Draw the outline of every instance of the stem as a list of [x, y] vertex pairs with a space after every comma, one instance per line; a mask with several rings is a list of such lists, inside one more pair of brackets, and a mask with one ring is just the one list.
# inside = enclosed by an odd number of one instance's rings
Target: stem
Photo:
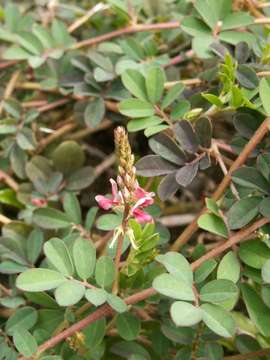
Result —
[[9, 224], [12, 220], [5, 216], [6, 215], [0, 214], [0, 223], [5, 224]]
[[17, 192], [19, 188], [19, 184], [9, 175], [5, 172], [1, 170], [0, 171], [0, 181], [2, 181], [3, 180], [10, 188], [16, 192]]
[[[76, 332], [81, 330], [92, 323], [102, 318], [113, 314], [114, 312], [109, 305], [105, 304], [83, 319], [57, 335], [53, 337], [39, 346], [38, 351], [38, 355], [47, 350], [53, 347], [62, 341], [71, 336]], [[233, 245], [239, 242], [247, 237], [262, 226], [270, 222], [270, 219], [262, 218], [251, 225], [247, 228], [241, 230], [235, 234], [223, 244], [219, 245], [211, 251], [194, 262], [191, 265], [193, 271], [197, 269], [203, 262], [219, 255]], [[147, 288], [124, 299], [127, 305], [135, 304], [148, 298], [156, 294], [155, 289], [151, 288]], [[18, 360], [26, 360], [26, 358], [22, 357]]]
[[116, 252], [115, 259], [115, 263], [116, 275], [112, 290], [112, 292], [117, 294], [118, 292], [119, 273], [120, 263], [123, 245], [125, 234], [127, 229], [129, 212], [130, 210], [129, 205], [126, 204], [125, 207], [123, 216], [122, 227], [123, 231], [121, 235], [120, 235], [118, 239]]
[[[216, 143], [213, 143], [212, 147], [213, 149], [214, 154], [219, 165], [225, 177], [228, 173], [228, 171], [221, 155], [219, 151], [218, 147]], [[240, 200], [240, 198], [237, 190], [233, 183], [230, 183], [230, 188], [232, 192], [232, 193], [236, 199], [236, 200]]]
[[37, 152], [39, 153], [51, 143], [56, 140], [60, 138], [59, 137], [67, 133], [77, 127], [77, 124], [75, 123], [69, 123], [65, 125], [58, 129], [48, 136], [41, 141]]
[[[229, 185], [231, 181], [231, 174], [237, 169], [244, 164], [246, 160], [250, 154], [261, 141], [267, 132], [270, 124], [270, 118], [266, 118], [257, 130], [236, 159], [228, 171], [227, 175], [225, 176], [214, 193], [212, 199], [216, 201], [220, 198], [225, 191]], [[190, 238], [198, 228], [197, 220], [206, 210], [205, 206], [197, 216], [181, 234], [172, 245], [171, 248], [172, 251], [178, 251]]]
[[227, 356], [223, 358], [226, 360], [239, 360], [254, 359], [252, 358], [268, 355], [270, 355], [270, 348], [265, 348], [267, 349], [264, 349], [252, 352], [237, 355], [231, 356]]
[[206, 254], [201, 257], [197, 260], [192, 263], [191, 266], [193, 271], [195, 270], [203, 263], [207, 260], [211, 258], [213, 258], [219, 255], [231, 247], [236, 244], [264, 225], [270, 222], [270, 218], [263, 218], [258, 220], [250, 226], [239, 231], [228, 239], [228, 240], [214, 248]]
[[109, 8], [109, 6], [102, 3], [98, 3], [92, 8], [88, 11], [81, 17], [71, 24], [68, 29], [69, 33], [71, 33], [77, 29], [87, 21], [91, 17], [95, 14], [100, 11], [105, 10]]
[[160, 23], [154, 24], [142, 24], [134, 25], [124, 28], [113, 31], [102, 35], [78, 42], [71, 47], [71, 49], [76, 49], [81, 48], [87, 46], [91, 46], [111, 39], [120, 36], [128, 34], [137, 33], [135, 32], [153, 31], [157, 31], [171, 29], [179, 28], [181, 22], [177, 21], [173, 21], [175, 22]]
[[[11, 95], [13, 91], [16, 86], [16, 82], [17, 82], [20, 75], [20, 71], [18, 70], [17, 69], [12, 75], [8, 83], [4, 92], [3, 99], [4, 100], [8, 99]], [[1, 102], [0, 107], [0, 116], [3, 110], [3, 102]]]

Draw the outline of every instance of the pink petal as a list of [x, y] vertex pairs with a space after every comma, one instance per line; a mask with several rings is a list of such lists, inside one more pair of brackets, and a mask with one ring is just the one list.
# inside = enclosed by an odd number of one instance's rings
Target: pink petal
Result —
[[101, 195], [97, 195], [95, 198], [95, 199], [98, 203], [99, 207], [105, 210], [107, 210], [111, 209], [113, 205], [113, 201], [111, 199], [107, 198], [106, 197]]
[[117, 183], [112, 178], [109, 180], [111, 184], [112, 192], [113, 199], [115, 199], [117, 197], [118, 189]]
[[153, 220], [152, 216], [142, 210], [138, 208], [137, 208], [133, 210], [132, 213], [135, 218], [139, 223], [152, 222], [153, 222]]
[[153, 202], [154, 201], [150, 199], [155, 196], [155, 193], [153, 192], [148, 192], [146, 191], [138, 185], [135, 191], [135, 195], [137, 199], [143, 199], [141, 198], [149, 199], [150, 203], [144, 206], [146, 206], [151, 205]]
[[135, 204], [132, 208], [132, 211], [140, 207], [146, 207], [153, 204], [154, 200], [150, 197], [143, 197], [145, 198], [140, 198]]

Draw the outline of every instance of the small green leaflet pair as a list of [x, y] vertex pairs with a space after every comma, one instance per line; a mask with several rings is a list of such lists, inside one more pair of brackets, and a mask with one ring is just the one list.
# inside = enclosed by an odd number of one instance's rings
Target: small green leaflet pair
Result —
[[246, 41], [250, 46], [255, 40], [255, 36], [251, 33], [247, 31], [242, 32], [236, 31], [240, 28], [254, 24], [254, 18], [248, 14], [243, 12], [232, 12], [232, 0], [196, 0], [194, 3], [194, 15], [185, 18], [181, 23], [181, 28], [190, 35], [193, 36], [192, 46], [197, 55], [202, 58], [208, 58], [213, 56], [209, 50], [210, 45], [215, 42], [220, 41], [234, 45], [241, 41]]
[[[112, 258], [108, 256], [101, 256], [96, 262], [96, 251], [94, 245], [88, 240], [77, 236], [70, 250], [62, 239], [53, 238], [46, 242], [44, 246], [44, 251], [49, 268], [34, 268], [27, 270], [18, 276], [16, 284], [19, 289], [31, 292], [39, 292], [53, 290], [55, 289], [54, 295], [57, 302], [60, 306], [71, 306], [76, 304], [84, 297], [94, 305], [98, 306], [106, 302], [117, 312], [122, 312], [126, 311], [127, 307], [124, 301], [118, 297], [110, 293], [105, 289], [110, 289], [112, 285], [116, 275], [114, 264]], [[97, 286], [91, 285], [87, 282], [87, 279], [94, 277]]]
[[[218, 279], [204, 284], [200, 289], [199, 294], [195, 286], [192, 271], [189, 263], [183, 255], [175, 252], [169, 252], [164, 255], [157, 256], [156, 260], [162, 264], [168, 272], [160, 275], [154, 279], [153, 284], [154, 289], [161, 294], [172, 298], [178, 300], [172, 304], [170, 311], [173, 320], [177, 326], [192, 326], [202, 321], [215, 333], [223, 337], [231, 337], [235, 334], [236, 326], [233, 318], [229, 312], [235, 305], [238, 299], [239, 293], [238, 287], [235, 283], [239, 278], [240, 269], [234, 255], [230, 255], [223, 261], [218, 273]], [[230, 272], [229, 278], [227, 278], [224, 269], [231, 265], [233, 263], [234, 273]], [[193, 301], [196, 305], [189, 303]]]
[[38, 68], [49, 58], [54, 59], [58, 59], [62, 57], [65, 49], [70, 48], [74, 41], [74, 40], [70, 35], [64, 23], [54, 18], [50, 30], [34, 22], [32, 18], [29, 15], [26, 20], [19, 12], [17, 7], [11, 4], [5, 7], [5, 23], [3, 27], [0, 27], [0, 39], [14, 44], [3, 53], [3, 58], [9, 60], [27, 60], [29, 64], [32, 68]]
[[183, 91], [184, 87], [181, 83], [174, 86], [164, 95], [166, 76], [164, 71], [162, 68], [153, 66], [143, 73], [133, 69], [126, 70], [122, 75], [122, 81], [125, 87], [135, 98], [126, 99], [120, 102], [119, 109], [122, 114], [133, 119], [128, 123], [127, 127], [129, 132], [134, 132], [144, 130], [145, 135], [148, 137], [164, 130], [168, 128], [170, 120], [166, 121], [166, 117], [164, 110], [168, 107], [173, 104], [170, 119], [174, 121], [184, 116], [190, 110], [190, 105], [188, 101], [182, 99], [182, 100], [176, 102]]

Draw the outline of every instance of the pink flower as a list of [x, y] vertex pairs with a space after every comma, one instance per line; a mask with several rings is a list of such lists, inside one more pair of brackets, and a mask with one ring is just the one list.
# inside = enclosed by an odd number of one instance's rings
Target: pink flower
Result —
[[[135, 203], [131, 208], [130, 215], [135, 217], [135, 218], [139, 223], [152, 222], [153, 220], [152, 216], [145, 212], [141, 209], [153, 204], [154, 200], [153, 199], [154, 193], [145, 191], [144, 189], [140, 187], [138, 183], [134, 193]], [[110, 179], [111, 184], [112, 188], [112, 197], [110, 198], [101, 195], [97, 195], [95, 198], [101, 208], [105, 210], [108, 210], [116, 206], [124, 205], [123, 197], [121, 191], [118, 191], [117, 183], [112, 179]]]
[[137, 208], [132, 211], [132, 214], [138, 222], [139, 223], [153, 222], [153, 220], [152, 216], [142, 210], [138, 208]]
[[110, 209], [114, 206], [121, 205], [123, 202], [121, 192], [118, 191], [117, 183], [112, 179], [110, 179], [111, 186], [112, 190], [112, 198], [108, 198], [104, 196], [100, 195], [96, 195], [95, 199], [98, 203], [99, 207], [100, 207], [105, 210], [109, 210]]

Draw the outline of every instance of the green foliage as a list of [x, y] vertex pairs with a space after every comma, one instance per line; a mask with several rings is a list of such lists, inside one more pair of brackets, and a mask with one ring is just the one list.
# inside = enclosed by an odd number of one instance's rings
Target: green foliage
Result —
[[[228, 0], [155, 0], [109, 0], [104, 3], [77, 1], [56, 3], [5, 1], [0, 10], [0, 32], [2, 59], [0, 66], [1, 87], [0, 122], [0, 222], [1, 228], [0, 251], [0, 359], [37, 358], [48, 360], [73, 359], [124, 359], [139, 360], [162, 359], [220, 359], [270, 348], [270, 294], [270, 158], [269, 125], [270, 105], [268, 8], [256, 3], [245, 8], [240, 2]], [[119, 125], [127, 128], [132, 154], [121, 130], [117, 130], [114, 143], [113, 131]], [[109, 195], [109, 178], [116, 180]]]

